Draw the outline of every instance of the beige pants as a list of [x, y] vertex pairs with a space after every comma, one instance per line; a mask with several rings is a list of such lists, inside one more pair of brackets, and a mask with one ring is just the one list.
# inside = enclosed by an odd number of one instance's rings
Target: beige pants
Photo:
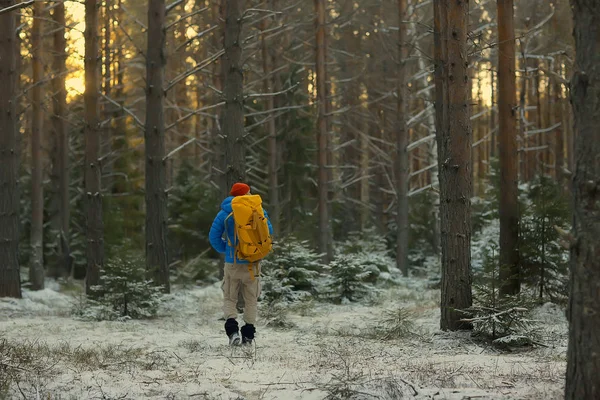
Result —
[[224, 269], [223, 290], [224, 297], [223, 310], [226, 319], [233, 318], [237, 318], [237, 310], [238, 294], [240, 290], [245, 302], [244, 313], [244, 321], [248, 324], [256, 324], [257, 314], [257, 302], [261, 291], [260, 278], [260, 263], [254, 264], [252, 273], [249, 271], [248, 264], [241, 264], [225, 263]]

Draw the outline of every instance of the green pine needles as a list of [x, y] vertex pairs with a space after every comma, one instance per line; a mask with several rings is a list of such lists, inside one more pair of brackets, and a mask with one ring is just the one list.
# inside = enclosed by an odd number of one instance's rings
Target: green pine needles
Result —
[[116, 257], [106, 263], [100, 274], [100, 284], [92, 287], [87, 300], [75, 311], [75, 315], [85, 320], [114, 320], [143, 319], [155, 317], [162, 298], [162, 287], [156, 286], [154, 282], [145, 278], [146, 273], [143, 260], [125, 257], [121, 258]]

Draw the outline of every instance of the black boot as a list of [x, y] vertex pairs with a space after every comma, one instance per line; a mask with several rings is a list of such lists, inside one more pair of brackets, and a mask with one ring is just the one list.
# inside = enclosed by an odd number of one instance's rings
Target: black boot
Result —
[[229, 338], [229, 344], [233, 346], [238, 345], [240, 344], [241, 340], [239, 332], [239, 326], [235, 318], [230, 318], [226, 320], [225, 325], [225, 329], [226, 333]]
[[247, 324], [243, 326], [242, 326], [241, 330], [242, 338], [242, 343], [245, 344], [251, 344], [255, 337], [256, 330], [253, 324]]

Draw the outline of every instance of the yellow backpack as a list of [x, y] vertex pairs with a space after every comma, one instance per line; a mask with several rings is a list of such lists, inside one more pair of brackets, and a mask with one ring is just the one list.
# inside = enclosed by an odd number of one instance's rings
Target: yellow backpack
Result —
[[231, 203], [233, 211], [226, 220], [233, 216], [234, 222], [234, 243], [237, 242], [235, 253], [236, 258], [253, 263], [259, 261], [268, 255], [272, 249], [272, 240], [269, 229], [267, 220], [262, 207], [262, 198], [258, 195], [236, 196]]

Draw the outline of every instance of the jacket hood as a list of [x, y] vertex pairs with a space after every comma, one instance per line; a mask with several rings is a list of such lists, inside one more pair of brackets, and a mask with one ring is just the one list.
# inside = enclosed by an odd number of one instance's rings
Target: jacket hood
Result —
[[233, 201], [234, 196], [230, 196], [226, 198], [225, 198], [221, 204], [221, 206], [222, 210], [228, 213], [231, 213], [233, 210], [231, 205], [232, 199]]

